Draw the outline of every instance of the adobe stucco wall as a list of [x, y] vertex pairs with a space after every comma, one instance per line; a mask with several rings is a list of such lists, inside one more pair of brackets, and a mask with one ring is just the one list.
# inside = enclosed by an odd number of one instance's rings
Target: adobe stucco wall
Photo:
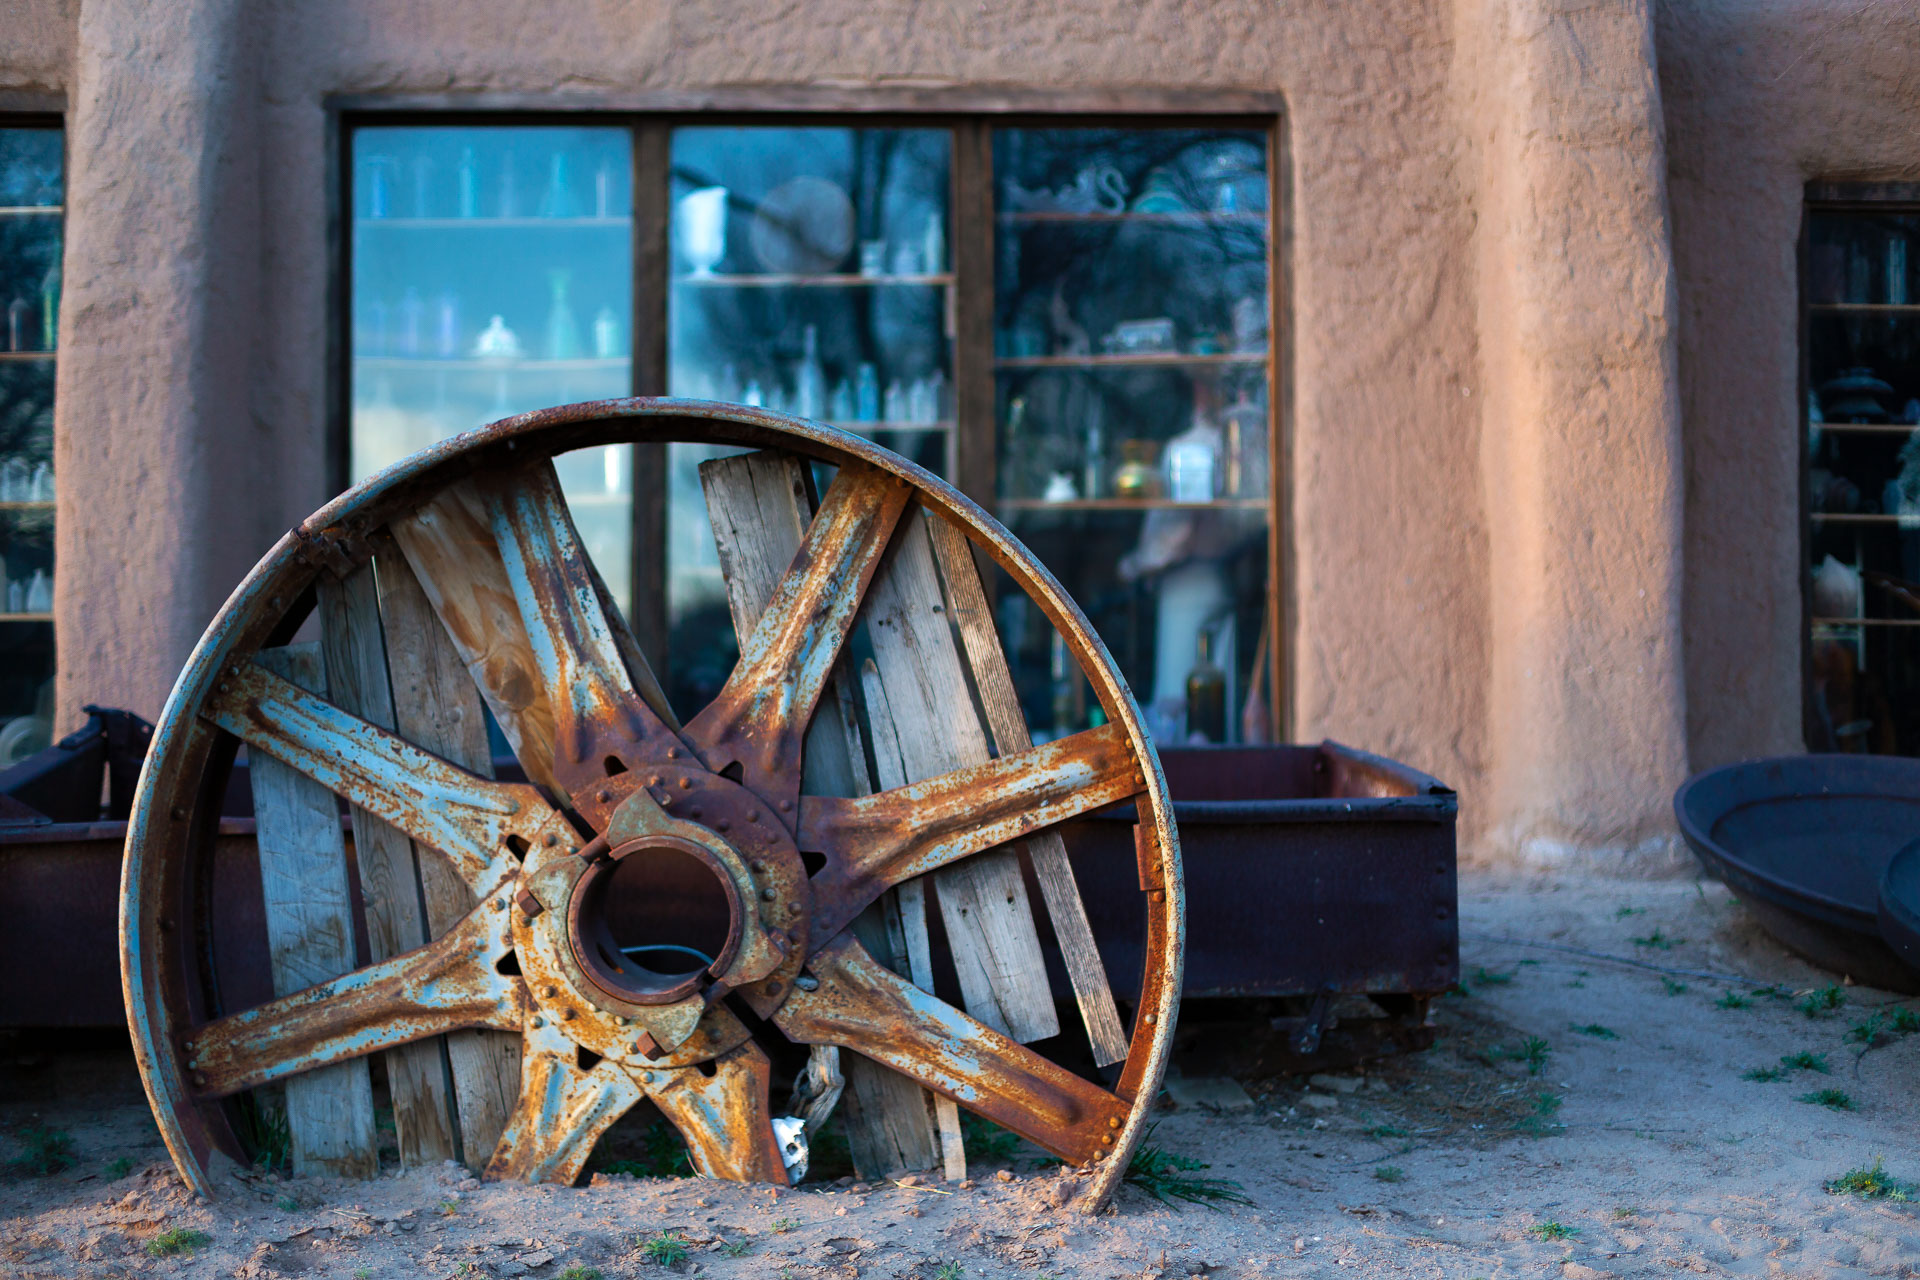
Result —
[[1810, 179], [1913, 180], [1920, 175], [1920, 11], [1910, 4], [1832, 4], [1811, 0], [1710, 0], [1661, 7], [1658, 32], [1670, 144], [1670, 183], [1680, 300], [1680, 382], [1686, 431], [1686, 663], [1689, 686], [1688, 736], [1693, 766], [1704, 769], [1749, 756], [1802, 751], [1799, 484], [1798, 245], [1805, 185]]
[[[328, 305], [325, 97], [337, 93], [606, 93], [699, 86], [967, 82], [1045, 89], [1226, 88], [1281, 92], [1288, 100], [1296, 735], [1333, 736], [1410, 761], [1461, 788], [1468, 849], [1479, 857], [1547, 861], [1663, 857], [1670, 846], [1666, 803], [1687, 765], [1679, 638], [1681, 518], [1661, 97], [1646, 7], [1498, 0], [1383, 6], [1236, 1], [939, 6], [811, 0], [777, 11], [749, 3], [551, 6], [381, 0], [248, 6], [237, 0], [181, 0], [162, 19], [132, 0], [86, 0], [56, 85], [70, 102], [69, 264], [59, 391], [61, 707], [100, 700], [155, 715], [182, 657], [226, 591], [275, 535], [324, 500], [324, 329]], [[57, 58], [60, 6], [49, 6], [47, 49]]]

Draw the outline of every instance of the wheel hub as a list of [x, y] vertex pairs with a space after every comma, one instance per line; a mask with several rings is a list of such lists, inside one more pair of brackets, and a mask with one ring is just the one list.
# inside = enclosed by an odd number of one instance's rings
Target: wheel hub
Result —
[[[807, 953], [809, 902], [806, 871], [792, 837], [772, 806], [740, 784], [692, 765], [671, 763], [609, 777], [581, 806], [589, 815], [605, 815], [600, 835], [583, 846], [574, 840], [541, 841], [527, 854], [514, 901], [514, 941], [536, 1002], [566, 1035], [598, 1055], [654, 1066], [691, 1064], [726, 1052], [745, 1038], [722, 999], [735, 991], [762, 1017], [769, 1017], [784, 1001]], [[692, 972], [668, 973], [639, 962], [624, 949], [609, 921], [609, 888], [630, 859], [641, 872], [663, 854], [693, 860], [713, 878], [727, 907], [727, 939], [710, 961]]]

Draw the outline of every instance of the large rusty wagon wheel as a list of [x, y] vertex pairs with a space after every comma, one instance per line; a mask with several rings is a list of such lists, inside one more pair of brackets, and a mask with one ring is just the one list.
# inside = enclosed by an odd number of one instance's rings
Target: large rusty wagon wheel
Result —
[[[702, 1174], [786, 1183], [765, 1054], [748, 1021], [802, 1044], [844, 1046], [1090, 1172], [1080, 1203], [1099, 1208], [1121, 1176], [1163, 1072], [1180, 983], [1183, 920], [1178, 847], [1157, 759], [1115, 663], [1056, 581], [1003, 527], [940, 478], [865, 440], [812, 423], [730, 406], [640, 399], [573, 406], [512, 418], [417, 454], [345, 493], [281, 540], [238, 587], [198, 644], [159, 721], [132, 814], [121, 900], [123, 978], [136, 1053], [158, 1123], [180, 1173], [204, 1194], [215, 1153], [242, 1156], [232, 1102], [251, 1088], [463, 1028], [489, 1028], [519, 1037], [519, 1091], [485, 1171], [496, 1179], [572, 1182], [606, 1128], [645, 1097], [682, 1133]], [[803, 795], [803, 740], [832, 680], [889, 542], [900, 545], [918, 504], [938, 539], [957, 531], [1004, 568], [1065, 638], [1108, 722], [1044, 745], [867, 795]], [[877, 962], [849, 926], [887, 890], [1131, 797], [1139, 808], [1139, 875], [1148, 925], [1141, 993], [1112, 1088], [1065, 1070]], [[583, 447], [681, 440], [770, 450], [838, 468], [790, 563], [782, 562], [729, 680], [705, 710], [678, 725], [584, 551], [556, 482], [552, 458]], [[471, 892], [473, 906], [425, 944], [251, 1008], [232, 1010], [220, 996], [208, 894], [221, 798], [240, 742], [256, 764], [274, 758], [394, 830]], [[357, 572], [403, 554], [432, 608], [424, 623], [458, 651], [532, 781], [496, 782], [302, 688], [265, 659]], [[705, 867], [726, 902], [726, 943], [691, 975], [643, 968], [607, 935], [605, 887], [623, 862], [671, 853]]]

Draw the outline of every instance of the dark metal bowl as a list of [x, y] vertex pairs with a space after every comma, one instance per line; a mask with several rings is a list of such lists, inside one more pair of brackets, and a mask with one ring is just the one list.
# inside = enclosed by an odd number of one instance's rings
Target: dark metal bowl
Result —
[[1708, 871], [1732, 887], [1762, 925], [1784, 945], [1818, 966], [1882, 989], [1920, 994], [1920, 971], [1903, 963], [1882, 937], [1879, 920], [1880, 882], [1896, 852], [1920, 836], [1920, 760], [1835, 754], [1760, 759], [1705, 772], [1689, 780], [1675, 795], [1675, 811], [1682, 834]]
[[1880, 882], [1878, 896], [1878, 921], [1882, 937], [1904, 962], [1920, 971], [1920, 839], [1898, 851], [1889, 862]]

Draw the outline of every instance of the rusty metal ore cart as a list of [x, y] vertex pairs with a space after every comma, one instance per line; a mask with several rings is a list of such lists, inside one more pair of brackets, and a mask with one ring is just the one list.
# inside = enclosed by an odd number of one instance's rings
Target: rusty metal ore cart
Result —
[[[1123, 1172], [1161, 1078], [1181, 982], [1183, 914], [1178, 846], [1159, 765], [1117, 668], [1061, 586], [996, 521], [937, 477], [862, 439], [795, 419], [727, 406], [643, 399], [572, 406], [510, 419], [423, 452], [359, 485], [283, 538], [240, 585], [196, 648], [155, 731], [131, 817], [122, 889], [122, 972], [136, 1053], [161, 1131], [183, 1176], [206, 1194], [215, 1153], [244, 1159], [248, 1092], [281, 1081], [295, 1169], [367, 1175], [377, 1170], [367, 1055], [383, 1054], [404, 1161], [462, 1158], [495, 1179], [569, 1182], [615, 1119], [646, 1098], [679, 1130], [704, 1175], [781, 1183], [802, 1172], [805, 1133], [843, 1093], [855, 1160], [870, 1169], [963, 1166], [956, 1102], [1086, 1171], [1080, 1204], [1099, 1208]], [[677, 440], [757, 449], [704, 464], [701, 475], [742, 656], [718, 696], [684, 723], [676, 718], [576, 536], [551, 460], [572, 449]], [[974, 555], [995, 561], [1059, 629], [1105, 712], [1108, 723], [1035, 748], [1021, 719]], [[241, 743], [249, 761], [275, 998], [244, 1009], [224, 998], [209, 894], [222, 795]], [[1131, 1033], [1124, 1032], [1056, 824], [1129, 800], [1139, 819], [1124, 878], [1145, 904], [1144, 956]], [[1025, 859], [1061, 947], [1094, 1062], [1119, 1071], [1087, 1080], [1024, 1046], [1062, 1031], [1022, 870]], [[813, 1047], [790, 1102], [773, 1100], [767, 1037]], [[509, 740], [528, 782], [491, 776], [482, 701]], [[697, 940], [665, 936], [705, 904], [717, 927]], [[355, 891], [366, 903], [367, 963], [353, 941]], [[957, 987], [959, 1008], [933, 994], [936, 962]], [[815, 511], [811, 462], [835, 469]], [[290, 643], [312, 617], [321, 640]], [[338, 810], [350, 805], [351, 861]]]

